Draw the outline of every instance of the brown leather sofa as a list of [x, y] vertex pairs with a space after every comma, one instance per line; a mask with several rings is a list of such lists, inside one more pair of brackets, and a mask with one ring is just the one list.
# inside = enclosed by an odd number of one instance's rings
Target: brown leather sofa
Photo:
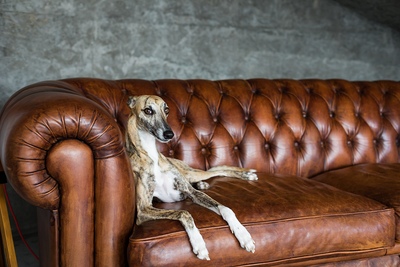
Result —
[[[38, 207], [41, 266], [323, 266], [398, 266], [400, 249], [400, 177], [399, 173], [400, 119], [400, 81], [353, 82], [338, 80], [274, 80], [262, 79], [211, 81], [207, 80], [122, 80], [114, 81], [84, 78], [48, 81], [28, 86], [13, 95], [3, 109], [0, 120], [0, 160], [12, 186], [28, 202]], [[224, 164], [258, 169], [259, 180], [250, 182], [229, 178], [214, 178], [209, 181], [211, 187], [206, 193], [232, 209], [257, 242], [254, 255], [242, 249], [221, 217], [187, 200], [175, 203], [156, 203], [156, 207], [188, 210], [193, 216], [210, 252], [211, 261], [200, 261], [192, 252], [187, 236], [179, 222], [164, 220], [148, 222], [140, 226], [135, 226], [135, 186], [124, 148], [125, 125], [129, 110], [126, 104], [128, 95], [155, 94], [163, 97], [170, 107], [169, 121], [175, 133], [174, 139], [168, 144], [159, 144], [159, 148], [165, 155], [178, 158], [197, 168], [204, 169]]]

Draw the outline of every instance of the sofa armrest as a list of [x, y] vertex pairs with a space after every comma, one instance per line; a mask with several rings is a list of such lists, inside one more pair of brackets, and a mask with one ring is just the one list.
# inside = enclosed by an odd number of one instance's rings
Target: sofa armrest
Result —
[[[134, 180], [124, 148], [124, 140], [121, 129], [113, 116], [99, 104], [85, 97], [78, 88], [63, 82], [44, 82], [19, 91], [9, 100], [3, 109], [0, 119], [0, 160], [10, 183], [19, 195], [33, 205], [50, 210], [60, 210], [60, 233], [61, 243], [60, 262], [69, 263], [78, 263], [74, 266], [88, 266], [98, 260], [103, 261], [104, 266], [116, 266], [123, 263], [127, 239], [134, 222], [135, 203]], [[85, 229], [76, 229], [77, 239], [81, 233], [82, 240], [72, 240], [63, 229], [72, 219], [80, 228], [85, 221]], [[80, 219], [74, 211], [78, 207], [81, 213]], [[75, 245], [81, 241], [85, 251]], [[68, 149], [71, 153], [63, 154]], [[91, 236], [85, 233], [91, 231]], [[89, 250], [92, 255], [86, 255]], [[79, 163], [80, 167], [74, 168]]]
[[0, 119], [1, 161], [10, 183], [21, 196], [33, 205], [46, 209], [57, 209], [59, 204], [59, 194], [56, 181], [47, 173], [45, 162], [48, 152], [58, 142], [68, 139], [76, 139], [85, 143], [92, 149], [94, 158], [98, 159], [112, 157], [123, 153], [123, 140], [118, 126], [113, 118], [102, 107], [74, 91], [60, 87], [51, 89], [47, 86], [39, 86], [28, 88], [19, 92], [11, 98], [4, 108]]

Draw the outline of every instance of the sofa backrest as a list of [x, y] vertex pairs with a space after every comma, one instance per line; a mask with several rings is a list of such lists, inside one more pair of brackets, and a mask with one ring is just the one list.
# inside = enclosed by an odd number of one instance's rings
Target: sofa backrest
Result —
[[159, 149], [167, 156], [178, 158], [197, 168], [204, 169], [219, 165], [234, 165], [258, 169], [257, 171], [292, 174], [309, 177], [328, 170], [361, 163], [388, 162], [399, 162], [400, 128], [400, 83], [392, 81], [360, 82], [352, 82], [341, 80], [291, 80], [287, 79], [273, 80], [263, 79], [214, 81], [204, 80], [159, 80], [155, 81], [137, 80], [127, 80], [111, 81], [91, 79], [69, 79], [64, 81], [88, 97], [109, 110], [124, 129], [129, 110], [125, 103], [128, 95], [153, 94], [161, 96], [168, 104], [171, 112], [168, 120], [175, 134], [174, 140], [166, 144], [159, 144]]

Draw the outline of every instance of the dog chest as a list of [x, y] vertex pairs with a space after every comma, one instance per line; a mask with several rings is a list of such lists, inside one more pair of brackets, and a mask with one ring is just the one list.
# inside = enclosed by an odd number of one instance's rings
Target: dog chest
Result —
[[173, 172], [169, 171], [163, 172], [161, 172], [157, 165], [154, 171], [155, 177], [155, 183], [156, 183], [154, 192], [153, 196], [156, 197], [163, 202], [173, 202], [180, 201], [184, 199], [184, 196], [177, 186], [176, 179], [177, 179]]

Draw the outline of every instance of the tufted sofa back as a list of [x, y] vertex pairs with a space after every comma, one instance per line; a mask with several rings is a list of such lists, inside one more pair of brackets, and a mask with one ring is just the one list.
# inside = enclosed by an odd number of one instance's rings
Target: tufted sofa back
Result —
[[64, 81], [89, 98], [102, 105], [112, 114], [123, 129], [129, 112], [125, 103], [128, 95], [153, 94], [161, 96], [167, 103], [171, 110], [169, 120], [175, 134], [174, 140], [166, 144], [159, 144], [159, 148], [165, 155], [182, 159], [194, 167], [202, 169], [224, 164], [255, 168], [260, 171], [293, 174], [309, 177], [328, 170], [360, 163], [387, 162], [399, 162], [400, 104], [400, 83], [388, 81], [364, 82], [352, 82], [341, 80], [291, 80], [287, 79], [273, 80], [263, 79], [214, 81], [202, 80], [159, 80], [155, 81], [137, 80], [126, 80], [112, 81], [89, 79], [70, 79]]
[[361, 163], [393, 163], [399, 161], [400, 129], [400, 82], [385, 81], [367, 82], [352, 82], [340, 80], [270, 80], [264, 79], [215, 81], [203, 80], [122, 80], [114, 81], [86, 78], [66, 79], [68, 80], [42, 82], [28, 86], [14, 94], [6, 104], [0, 116], [0, 169], [5, 171], [10, 183], [20, 196], [32, 204], [41, 208], [39, 228], [48, 239], [41, 242], [44, 247], [42, 260], [50, 255], [48, 266], [66, 265], [71, 266], [124, 266], [127, 242], [134, 223], [135, 205], [135, 193], [134, 180], [124, 148], [125, 126], [130, 112], [126, 103], [129, 95], [155, 94], [164, 98], [170, 108], [169, 122], [175, 134], [174, 140], [166, 144], [159, 144], [159, 148], [165, 155], [182, 159], [194, 167], [203, 169], [224, 164], [254, 168], [261, 172], [292, 174], [309, 177], [328, 170]]

